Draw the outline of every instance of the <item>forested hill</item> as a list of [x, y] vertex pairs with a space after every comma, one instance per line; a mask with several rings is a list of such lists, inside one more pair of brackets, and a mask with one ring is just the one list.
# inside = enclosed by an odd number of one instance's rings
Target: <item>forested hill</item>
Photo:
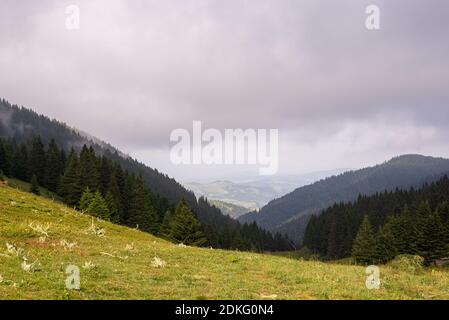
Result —
[[240, 217], [239, 222], [250, 222], [254, 221], [260, 226], [272, 230], [284, 232], [297, 242], [301, 242], [308, 221], [311, 214], [316, 213], [336, 203], [356, 200], [359, 195], [370, 195], [387, 190], [392, 190], [396, 188], [407, 189], [411, 187], [420, 187], [423, 183], [434, 181], [449, 171], [449, 159], [428, 157], [419, 155], [404, 155], [379, 165], [345, 173], [325, 179], [304, 187], [299, 188], [283, 197], [273, 200], [261, 209], [259, 213], [249, 213]]
[[423, 256], [427, 262], [449, 256], [449, 180], [446, 176], [433, 183], [425, 184], [421, 189], [400, 190], [385, 192], [369, 196], [361, 196], [353, 203], [345, 203], [336, 204], [326, 210], [319, 216], [312, 216], [306, 230], [304, 241], [304, 245], [314, 252], [327, 259], [339, 259], [353, 255], [356, 259], [366, 263], [372, 263], [385, 262], [392, 259], [399, 254], [417, 254]]
[[105, 155], [112, 160], [119, 162], [123, 168], [137, 174], [141, 174], [151, 190], [156, 193], [160, 194], [174, 202], [178, 202], [183, 199], [185, 199], [192, 204], [196, 202], [194, 194], [186, 189], [175, 180], [160, 172], [145, 165], [130, 157], [125, 155], [109, 144], [87, 135], [56, 120], [52, 120], [29, 109], [11, 104], [3, 98], [0, 102], [0, 137], [13, 139], [18, 143], [28, 142], [38, 134], [46, 146], [52, 139], [68, 153], [72, 147], [79, 152], [84, 144], [93, 147], [97, 154]]
[[[132, 174], [141, 179], [150, 193], [154, 194], [152, 207], [160, 207], [158, 203], [167, 201], [172, 208], [185, 200], [201, 223], [210, 244], [219, 242], [223, 248], [266, 250], [285, 250], [291, 247], [286, 239], [278, 235], [274, 237], [269, 233], [255, 226], [245, 226], [229, 217], [222, 214], [220, 210], [213, 206], [205, 199], [197, 200], [193, 193], [187, 190], [175, 180], [133, 159], [124, 155], [110, 145], [99, 140], [85, 135], [65, 124], [38, 114], [28, 109], [11, 104], [4, 100], [0, 100], [0, 138], [5, 139], [0, 144], [0, 162], [3, 172], [8, 175], [14, 162], [12, 157], [25, 158], [35, 154], [42, 158], [42, 176], [54, 171], [45, 169], [53, 149], [65, 151], [65, 156], [71, 155], [75, 156], [85, 154], [87, 159], [92, 158], [94, 163], [111, 163], [113, 167], [118, 164], [123, 172]], [[44, 184], [48, 176], [39, 177], [39, 170], [33, 170], [34, 165], [29, 161], [23, 161], [26, 165], [24, 177], [12, 176], [29, 182], [33, 174], [37, 176], [39, 183], [45, 187], [50, 187]], [[56, 181], [66, 176], [70, 161], [66, 161]], [[69, 204], [77, 204], [80, 199], [79, 191], [74, 201], [64, 201]], [[61, 194], [60, 186], [53, 186], [54, 192]], [[159, 214], [161, 224], [166, 212], [162, 210]], [[98, 165], [93, 167], [98, 175], [102, 167]], [[106, 183], [103, 192], [102, 196], [107, 197]], [[283, 244], [280, 247], [274, 242]], [[129, 221], [127, 216], [123, 221]], [[77, 175], [76, 170], [72, 170]]]

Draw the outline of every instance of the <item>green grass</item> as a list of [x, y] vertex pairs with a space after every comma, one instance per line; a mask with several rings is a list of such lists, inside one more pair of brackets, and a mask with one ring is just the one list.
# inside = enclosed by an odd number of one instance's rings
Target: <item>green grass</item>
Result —
[[[380, 266], [382, 285], [379, 290], [368, 290], [365, 286], [365, 267], [299, 260], [281, 256], [178, 246], [142, 232], [95, 219], [93, 224], [107, 231], [103, 237], [88, 232], [92, 218], [45, 198], [35, 196], [2, 184], [0, 190], [0, 299], [7, 299], [432, 299], [449, 299], [449, 271], [442, 269], [426, 269], [415, 272], [409, 272], [388, 266]], [[66, 269], [70, 264], [80, 267], [81, 290], [69, 290], [65, 288]], [[23, 255], [17, 256], [7, 250], [6, 242], [23, 249]], [[24, 255], [29, 263], [36, 262], [35, 268], [27, 272], [21, 268]], [[158, 268], [152, 265], [155, 255], [167, 263], [164, 267]], [[48, 237], [35, 230], [37, 226], [48, 227]], [[72, 249], [66, 248], [61, 244], [62, 239], [77, 245]], [[91, 269], [82, 268], [87, 261], [96, 266]]]

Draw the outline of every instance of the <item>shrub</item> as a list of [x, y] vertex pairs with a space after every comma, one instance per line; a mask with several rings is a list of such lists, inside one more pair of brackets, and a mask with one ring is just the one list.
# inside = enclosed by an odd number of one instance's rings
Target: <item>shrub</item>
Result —
[[404, 255], [399, 255], [393, 260], [388, 264], [395, 269], [407, 271], [412, 272], [418, 271], [422, 269], [424, 265], [424, 258], [420, 256], [416, 255], [412, 255], [402, 254]]

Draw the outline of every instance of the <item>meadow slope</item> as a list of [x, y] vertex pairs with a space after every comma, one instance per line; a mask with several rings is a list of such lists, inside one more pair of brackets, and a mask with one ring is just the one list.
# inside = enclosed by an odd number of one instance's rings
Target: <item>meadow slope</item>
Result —
[[[428, 269], [412, 272], [387, 266], [381, 266], [382, 287], [378, 290], [368, 290], [365, 286], [365, 267], [316, 262], [310, 262], [279, 256], [179, 246], [142, 232], [95, 219], [51, 200], [29, 194], [1, 184], [0, 189], [0, 299], [449, 299], [449, 271], [445, 269]], [[68, 290], [65, 285], [66, 269], [70, 265], [79, 266], [81, 285], [80, 290]], [[165, 262], [165, 266], [154, 265], [155, 256]]]

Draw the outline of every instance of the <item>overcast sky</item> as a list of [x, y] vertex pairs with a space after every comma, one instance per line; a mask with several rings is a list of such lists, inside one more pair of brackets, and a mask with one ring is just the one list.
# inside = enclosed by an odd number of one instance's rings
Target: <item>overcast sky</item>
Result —
[[[0, 0], [0, 96], [76, 127], [112, 144], [149, 165], [181, 180], [195, 180], [223, 178], [236, 179], [257, 174], [257, 167], [225, 166], [173, 166], [169, 160], [170, 132], [177, 127], [191, 130], [193, 120], [202, 120], [203, 126], [222, 130], [226, 128], [279, 128], [280, 158], [279, 174], [299, 173], [336, 168], [357, 168], [381, 162], [399, 154], [412, 153], [449, 157], [449, 2], [445, 0], [340, 0], [291, 0], [196, 0], [162, 1], [134, 0], [38, 1]], [[370, 31], [365, 28], [366, 8], [370, 3], [380, 6], [380, 30]], [[75, 4], [80, 7], [80, 30], [66, 30], [66, 5]]]

